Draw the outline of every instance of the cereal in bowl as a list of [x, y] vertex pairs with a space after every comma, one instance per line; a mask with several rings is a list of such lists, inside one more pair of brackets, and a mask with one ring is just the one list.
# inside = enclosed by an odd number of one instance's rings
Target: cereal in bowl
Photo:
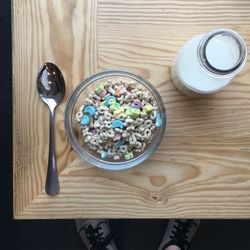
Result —
[[109, 80], [98, 85], [95, 90], [90, 93], [79, 110], [75, 115], [75, 120], [79, 123], [84, 142], [92, 149], [96, 151], [102, 159], [109, 158], [113, 158], [113, 160], [118, 160], [122, 159], [129, 160], [135, 157], [136, 152], [137, 153], [143, 152], [147, 144], [151, 142], [155, 130], [161, 127], [162, 121], [155, 101], [151, 93], [147, 90], [137, 85], [135, 81], [129, 82], [122, 80]]

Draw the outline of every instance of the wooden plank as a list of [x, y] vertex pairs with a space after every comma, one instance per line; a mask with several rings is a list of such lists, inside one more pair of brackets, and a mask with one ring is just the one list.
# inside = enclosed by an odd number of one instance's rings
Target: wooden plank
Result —
[[[241, 34], [249, 45], [250, 41], [250, 2], [242, 0], [219, 1], [185, 0], [156, 1], [144, 0], [94, 0], [34, 0], [12, 0], [13, 74], [13, 141], [14, 217], [19, 219], [34, 218], [62, 218], [93, 217], [132, 218], [136, 217], [151, 218], [191, 217], [202, 218], [250, 218], [250, 184], [249, 180], [250, 168], [250, 68], [249, 59], [246, 67], [229, 86], [219, 93], [205, 97], [193, 98], [185, 96], [176, 89], [171, 81], [170, 70], [171, 63], [183, 44], [192, 36], [219, 27], [233, 28]], [[159, 148], [151, 159], [137, 167], [126, 171], [114, 172], [97, 169], [78, 159], [68, 143], [64, 130], [64, 111], [66, 100], [73, 89], [81, 80], [98, 71], [113, 68], [125, 69], [137, 73], [152, 82], [162, 95], [168, 114], [167, 132]], [[47, 168], [49, 111], [36, 94], [36, 79], [39, 67], [46, 61], [51, 61], [57, 64], [63, 72], [67, 86], [65, 99], [56, 111], [56, 149], [60, 175], [61, 193], [55, 197], [46, 196], [44, 185]]]
[[174, 24], [189, 26], [189, 30], [194, 29], [189, 25], [203, 25], [204, 29], [208, 25], [235, 25], [233, 26], [247, 24], [250, 20], [249, 12], [250, 8], [249, 4], [247, 0], [235, 1], [237, 0], [212, 0], [208, 1], [196, 0], [191, 1], [189, 0], [172, 0], [168, 1], [160, 0], [153, 1], [147, 0], [139, 0], [135, 1], [131, 0], [126, 1], [120, 0], [116, 1], [112, 0], [100, 0], [99, 5], [100, 12], [98, 14], [99, 20], [103, 23], [107, 23], [111, 24], [115, 23], [126, 24], [134, 24], [138, 25], [142, 24], [144, 27], [149, 24], [164, 25], [176, 25]]
[[13, 131], [14, 197], [14, 216], [20, 214], [30, 201], [34, 200], [43, 189], [47, 168], [49, 127], [49, 115], [47, 107], [40, 100], [36, 92], [36, 80], [39, 68], [44, 62], [49, 61], [56, 63], [62, 71], [66, 82], [67, 91], [63, 103], [59, 105], [56, 111], [55, 125], [56, 129], [56, 150], [58, 161], [57, 163], [60, 173], [75, 157], [67, 141], [64, 131], [64, 121], [63, 117], [66, 100], [74, 87], [73, 83], [77, 84], [85, 77], [95, 72], [97, 67], [96, 46], [96, 27], [95, 20], [97, 5], [96, 1], [33, 1], [23, 0], [23, 1], [12, 1], [13, 41]]
[[250, 166], [249, 162], [250, 146], [249, 139], [216, 139], [207, 139], [199, 138], [192, 140], [188, 138], [170, 138], [164, 141], [151, 159], [133, 169], [111, 172], [95, 168], [79, 160], [75, 160], [61, 173], [60, 180], [62, 184], [61, 194], [52, 200], [43, 192], [27, 206], [19, 218], [69, 218], [90, 217], [131, 218], [135, 217], [142, 218], [167, 218], [175, 217], [190, 218], [194, 217], [201, 218], [244, 218], [250, 216], [249, 206], [250, 198]]

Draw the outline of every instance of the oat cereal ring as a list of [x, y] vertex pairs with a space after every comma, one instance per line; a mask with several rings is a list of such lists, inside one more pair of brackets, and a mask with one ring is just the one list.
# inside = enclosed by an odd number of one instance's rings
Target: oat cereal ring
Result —
[[107, 120], [111, 120], [111, 119], [113, 115], [107, 111], [105, 111], [104, 114], [104, 119]]
[[125, 130], [122, 134], [123, 139], [124, 138], [127, 138], [129, 135]]
[[92, 136], [92, 133], [90, 132], [83, 132], [83, 136], [85, 137], [88, 136]]
[[122, 145], [119, 150], [123, 153], [126, 153], [128, 150], [128, 146], [126, 145]]
[[104, 141], [100, 138], [98, 141], [100, 149], [102, 146], [99, 144], [102, 144]]
[[133, 132], [135, 129], [135, 127], [133, 126], [128, 126], [126, 129], [127, 132]]
[[145, 123], [143, 125], [147, 128], [151, 128], [152, 124], [153, 124], [152, 120], [149, 120], [149, 119], [143, 122]]
[[156, 110], [153, 110], [150, 115], [150, 119], [153, 120], [157, 119], [156, 118], [157, 113]]
[[106, 125], [104, 126], [108, 129], [111, 129], [112, 127], [111, 121], [106, 121]]
[[85, 126], [87, 127], [85, 127], [80, 131], [84, 132], [88, 132], [89, 131], [89, 127]]
[[90, 136], [86, 136], [88, 137], [84, 137], [84, 142], [87, 142], [85, 143], [89, 142], [91, 142], [89, 141], [93, 138]]
[[137, 118], [136, 121], [138, 124], [139, 125], [143, 124], [144, 120], [144, 119], [141, 118]]
[[115, 135], [115, 132], [111, 129], [106, 132], [108, 137], [113, 139]]
[[114, 155], [113, 159], [115, 160], [119, 160], [120, 158], [120, 156], [118, 155]]
[[142, 147], [142, 143], [138, 141], [137, 141], [135, 145], [135, 149], [136, 148], [138, 149]]
[[86, 98], [85, 103], [87, 105], [93, 105], [94, 104], [93, 100], [89, 99], [91, 98]]
[[123, 133], [125, 131], [122, 129], [118, 128], [114, 128], [114, 131], [119, 133]]
[[80, 111], [76, 113], [75, 118], [76, 121], [80, 122], [83, 116], [83, 112]]
[[95, 121], [93, 126], [95, 127], [93, 128], [100, 128], [101, 125], [100, 124], [98, 120]]
[[145, 128], [143, 127], [139, 127], [139, 131], [142, 132], [144, 132]]
[[143, 136], [139, 133], [134, 133], [137, 140], [142, 140], [143, 138]]
[[99, 107], [97, 110], [99, 114], [105, 114], [103, 113], [109, 109], [106, 107]]
[[144, 137], [147, 141], [149, 139], [152, 133], [150, 129], [145, 129], [144, 133]]
[[137, 141], [135, 136], [134, 133], [130, 135], [132, 136], [129, 137], [129, 144], [131, 145], [135, 145]]
[[100, 138], [104, 140], [107, 140], [108, 139], [108, 135], [107, 132], [101, 132], [100, 134]]

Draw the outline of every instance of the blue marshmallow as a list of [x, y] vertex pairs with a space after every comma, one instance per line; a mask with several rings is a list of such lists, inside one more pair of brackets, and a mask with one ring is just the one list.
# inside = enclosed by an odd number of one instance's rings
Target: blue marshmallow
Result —
[[84, 108], [84, 112], [92, 116], [94, 116], [96, 111], [95, 107], [91, 106], [87, 106]]
[[112, 128], [119, 128], [123, 129], [124, 127], [124, 125], [122, 121], [118, 119], [117, 119], [113, 121], [112, 124]]
[[107, 158], [108, 156], [108, 152], [106, 151], [102, 151], [101, 154], [101, 158]]
[[80, 124], [81, 126], [85, 126], [89, 124], [90, 120], [89, 116], [86, 115], [85, 114], [81, 120]]
[[121, 146], [125, 144], [125, 141], [123, 140], [118, 141], [115, 145], [115, 148], [118, 149], [120, 149]]
[[160, 128], [162, 125], [162, 120], [159, 113], [158, 115], [157, 113], [156, 117], [156, 121], [155, 124], [156, 128]]
[[110, 105], [110, 102], [113, 101], [111, 100], [116, 101], [116, 97], [114, 96], [108, 96], [105, 101], [105, 102], [106, 105]]

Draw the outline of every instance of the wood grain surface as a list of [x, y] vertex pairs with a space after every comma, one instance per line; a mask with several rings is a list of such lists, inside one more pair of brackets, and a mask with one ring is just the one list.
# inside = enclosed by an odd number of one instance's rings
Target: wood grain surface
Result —
[[[247, 44], [250, 44], [250, 2], [246, 0], [214, 1], [190, 0], [152, 1], [129, 0], [125, 1], [105, 0], [94, 1], [90, 0], [12, 0], [13, 78], [13, 139], [14, 217], [19, 219], [34, 218], [96, 218], [100, 217], [119, 218], [250, 218], [250, 62], [228, 87], [216, 94], [195, 99], [184, 95], [175, 88], [170, 78], [170, 65], [182, 45], [192, 36], [219, 27], [235, 29], [243, 36]], [[115, 68], [125, 69], [138, 74], [152, 82], [162, 95], [168, 114], [167, 132], [159, 148], [150, 160], [130, 170], [114, 172], [98, 169], [77, 158], [67, 141], [64, 129], [64, 110], [67, 98], [78, 83], [88, 76], [102, 70]], [[36, 79], [39, 68], [46, 60], [56, 63], [62, 71], [67, 85], [66, 97], [56, 112], [56, 150], [60, 177], [61, 193], [52, 198], [45, 193], [44, 188], [48, 157], [49, 115], [47, 107], [42, 103], [36, 92]]]

